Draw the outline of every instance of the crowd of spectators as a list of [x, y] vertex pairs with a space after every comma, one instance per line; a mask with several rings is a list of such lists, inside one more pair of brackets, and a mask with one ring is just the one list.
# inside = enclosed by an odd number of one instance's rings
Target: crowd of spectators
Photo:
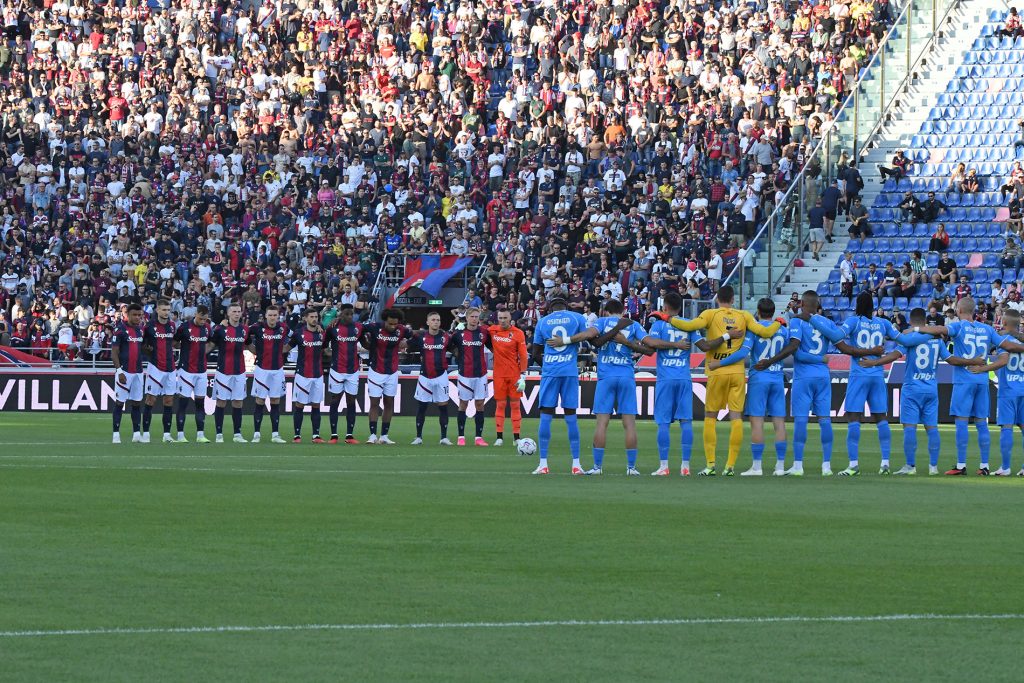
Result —
[[148, 1], [9, 0], [1, 10], [4, 32], [0, 45], [0, 257], [0, 336], [44, 355], [76, 348], [96, 356], [128, 302], [151, 307], [159, 295], [171, 299], [174, 317], [187, 318], [202, 303], [217, 313], [225, 303], [241, 300], [250, 319], [272, 301], [293, 315], [309, 305], [328, 313], [345, 301], [364, 313], [373, 302], [373, 284], [386, 254], [458, 253], [486, 257], [491, 267], [476, 296], [489, 311], [506, 305], [529, 324], [555, 286], [567, 291], [573, 308], [593, 313], [603, 297], [622, 298], [629, 313], [639, 317], [669, 287], [705, 299], [723, 277], [728, 254], [750, 264], [745, 244], [799, 170], [892, 19], [888, 0], [825, 0], [706, 3], [689, 0], [445, 0], [403, 2], [340, 0], [153, 0]]

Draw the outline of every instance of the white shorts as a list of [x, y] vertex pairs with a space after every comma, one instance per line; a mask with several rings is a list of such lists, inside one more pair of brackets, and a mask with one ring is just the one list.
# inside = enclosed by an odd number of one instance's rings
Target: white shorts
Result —
[[180, 368], [177, 370], [177, 377], [178, 387], [177, 392], [180, 396], [189, 397], [207, 397], [208, 377], [206, 373], [189, 373]]
[[174, 370], [167, 372], [161, 371], [152, 365], [148, 365], [145, 374], [145, 395], [150, 396], [174, 396], [177, 392], [177, 372]]
[[[144, 373], [135, 373], [115, 372], [114, 383], [115, 381], [115, 398], [118, 403], [123, 403], [127, 401], [142, 401], [144, 393]], [[124, 384], [119, 380], [122, 376], [124, 379]]]
[[370, 368], [367, 375], [368, 383], [367, 389], [369, 397], [374, 398], [379, 398], [382, 396], [393, 397], [397, 394], [398, 380], [399, 373], [383, 374], [379, 373]]
[[328, 376], [329, 377], [328, 388], [329, 393], [337, 395], [344, 393], [345, 394], [354, 395], [358, 394], [359, 384], [359, 373], [340, 373], [331, 369]]
[[299, 375], [295, 375], [293, 381], [292, 399], [294, 403], [305, 405], [314, 405], [322, 403], [324, 396], [324, 381], [323, 377], [310, 378]]
[[285, 393], [286, 383], [284, 369], [270, 370], [264, 369], [257, 366], [253, 371], [253, 381], [250, 393], [254, 398], [263, 399], [279, 399], [283, 397]]
[[458, 393], [460, 401], [478, 400], [487, 400], [487, 394], [488, 379], [486, 376], [480, 377], [464, 377], [460, 375], [457, 378]]
[[449, 377], [445, 374], [435, 378], [428, 378], [421, 376], [418, 378], [414, 396], [415, 400], [419, 402], [442, 403], [447, 403], [449, 399]]
[[216, 371], [214, 378], [214, 384], [213, 399], [220, 401], [241, 401], [245, 399], [246, 395], [246, 377], [244, 374], [236, 375], [226, 375]]

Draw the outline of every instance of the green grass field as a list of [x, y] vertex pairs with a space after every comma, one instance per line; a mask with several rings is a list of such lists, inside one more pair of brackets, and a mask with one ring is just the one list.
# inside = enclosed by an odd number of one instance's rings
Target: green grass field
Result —
[[[354, 446], [109, 444], [109, 415], [0, 415], [0, 680], [265, 680], [314, 681], [663, 680], [1020, 681], [1013, 657], [1024, 633], [1023, 481], [975, 478], [880, 478], [874, 430], [865, 428], [861, 478], [819, 478], [819, 448], [811, 447], [805, 479], [656, 479], [645, 475], [657, 464], [653, 424], [641, 425], [641, 478], [626, 478], [619, 427], [611, 431], [604, 478], [570, 478], [563, 425], [556, 423], [551, 477], [530, 477], [535, 462], [506, 449]], [[845, 431], [839, 427], [835, 465], [845, 466]], [[952, 463], [952, 431], [944, 431], [943, 466]], [[412, 424], [403, 419], [392, 436], [408, 444]], [[589, 462], [590, 421], [582, 421], [585, 463]], [[430, 418], [427, 442], [436, 443], [436, 420]], [[902, 465], [897, 428], [894, 465]]]

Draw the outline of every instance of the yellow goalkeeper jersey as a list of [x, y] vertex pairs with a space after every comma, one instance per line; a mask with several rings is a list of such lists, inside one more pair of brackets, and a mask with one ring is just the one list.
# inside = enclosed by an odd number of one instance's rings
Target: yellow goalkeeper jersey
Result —
[[[710, 340], [720, 338], [731, 330], [737, 329], [745, 333], [749, 331], [762, 338], [769, 338], [778, 331], [780, 325], [777, 321], [767, 326], [762, 325], [748, 312], [727, 307], [704, 310], [699, 316], [691, 320], [680, 318], [672, 318], [669, 323], [675, 328], [686, 331], [705, 330], [705, 337]], [[731, 339], [706, 354], [709, 358], [720, 361], [739, 349], [745, 337], [741, 336], [736, 339]], [[708, 371], [708, 376], [743, 375], [745, 372], [743, 363], [736, 363]]]

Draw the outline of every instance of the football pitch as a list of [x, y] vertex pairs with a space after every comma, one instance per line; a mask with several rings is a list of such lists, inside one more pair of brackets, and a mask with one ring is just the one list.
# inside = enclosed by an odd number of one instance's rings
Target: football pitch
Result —
[[[860, 478], [820, 478], [818, 432], [811, 427], [805, 478], [651, 478], [657, 459], [653, 424], [640, 424], [640, 478], [626, 478], [620, 427], [611, 427], [603, 478], [570, 477], [564, 425], [555, 422], [550, 477], [531, 477], [536, 459], [516, 457], [513, 448], [410, 447], [412, 420], [398, 420], [391, 430], [397, 446], [310, 445], [291, 445], [110, 444], [110, 416], [7, 413], [0, 423], [0, 680], [143, 680], [444, 681], [533, 680], [838, 680], [1019, 681], [1015, 652], [1024, 636], [1023, 481], [1016, 478], [879, 477], [875, 430], [864, 428]], [[845, 429], [837, 424], [835, 469], [845, 466]], [[952, 431], [946, 429], [940, 468], [953, 464]], [[590, 420], [582, 420], [584, 464], [590, 464]], [[694, 470], [701, 468], [700, 425], [695, 425]], [[903, 464], [899, 428], [895, 429], [893, 464]], [[436, 445], [437, 419], [430, 416], [425, 439]], [[928, 470], [922, 433], [918, 472]], [[523, 435], [536, 437], [536, 423], [527, 421]], [[746, 445], [738, 468], [750, 465]], [[769, 444], [765, 469], [775, 461]]]

